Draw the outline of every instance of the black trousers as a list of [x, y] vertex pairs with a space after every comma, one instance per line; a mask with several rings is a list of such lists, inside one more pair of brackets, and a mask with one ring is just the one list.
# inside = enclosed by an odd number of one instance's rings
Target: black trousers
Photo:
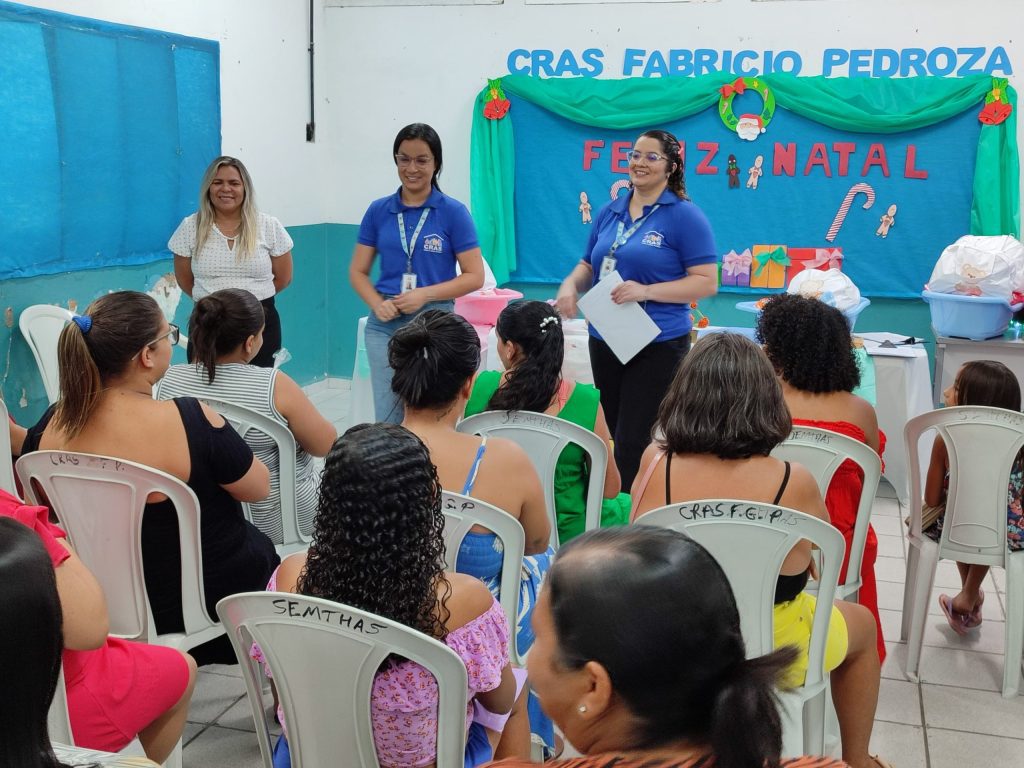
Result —
[[[263, 344], [258, 354], [249, 363], [261, 367], [273, 367], [274, 363], [273, 355], [282, 347], [282, 335], [280, 318], [275, 306], [275, 298], [271, 297], [261, 301], [264, 310], [265, 324], [263, 335]], [[188, 362], [193, 362], [193, 346], [191, 338], [188, 343], [186, 352]]]
[[690, 348], [690, 338], [688, 334], [675, 339], [649, 344], [627, 363], [621, 363], [606, 343], [591, 336], [589, 340], [590, 357], [595, 385], [600, 391], [600, 399], [614, 444], [614, 457], [622, 479], [622, 491], [629, 493], [643, 453], [651, 441], [652, 431], [660, 404], [672, 381], [678, 365]]

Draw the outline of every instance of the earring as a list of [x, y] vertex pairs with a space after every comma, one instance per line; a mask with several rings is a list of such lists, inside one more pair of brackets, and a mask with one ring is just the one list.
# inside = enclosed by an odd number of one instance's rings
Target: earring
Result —
[[586, 705], [580, 705], [578, 708], [578, 712], [581, 714], [586, 713], [587, 709]]

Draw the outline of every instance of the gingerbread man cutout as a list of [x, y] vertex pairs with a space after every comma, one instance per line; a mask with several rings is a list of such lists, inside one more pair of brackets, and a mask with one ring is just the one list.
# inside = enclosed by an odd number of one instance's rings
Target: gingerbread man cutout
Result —
[[888, 207], [887, 213], [880, 217], [880, 225], [876, 231], [876, 236], [881, 236], [883, 239], [887, 237], [890, 228], [894, 226], [897, 207], [894, 203]]
[[588, 196], [585, 191], [581, 191], [579, 196], [580, 204], [578, 209], [581, 214], [583, 224], [588, 224], [592, 222], [591, 212], [592, 210], [592, 206], [589, 202]]
[[763, 156], [761, 155], [755, 156], [754, 165], [748, 170], [749, 176], [746, 184], [746, 188], [756, 190], [758, 186], [759, 179], [763, 174], [762, 166], [763, 162]]

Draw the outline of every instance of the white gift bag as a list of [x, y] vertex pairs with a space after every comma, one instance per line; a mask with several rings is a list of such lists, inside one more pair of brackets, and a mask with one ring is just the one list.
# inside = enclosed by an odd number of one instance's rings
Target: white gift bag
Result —
[[1024, 281], [1024, 245], [1012, 236], [964, 236], [945, 248], [938, 260], [926, 288], [932, 292], [994, 297], [1008, 299], [1013, 291], [1021, 288]]

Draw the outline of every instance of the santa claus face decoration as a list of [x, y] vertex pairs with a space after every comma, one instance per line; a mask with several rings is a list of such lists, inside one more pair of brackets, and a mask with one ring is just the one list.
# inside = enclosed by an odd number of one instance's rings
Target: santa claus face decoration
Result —
[[749, 114], [742, 114], [739, 119], [736, 126], [736, 131], [739, 138], [748, 141], [753, 141], [757, 139], [760, 134], [765, 132], [762, 120], [759, 115]]

